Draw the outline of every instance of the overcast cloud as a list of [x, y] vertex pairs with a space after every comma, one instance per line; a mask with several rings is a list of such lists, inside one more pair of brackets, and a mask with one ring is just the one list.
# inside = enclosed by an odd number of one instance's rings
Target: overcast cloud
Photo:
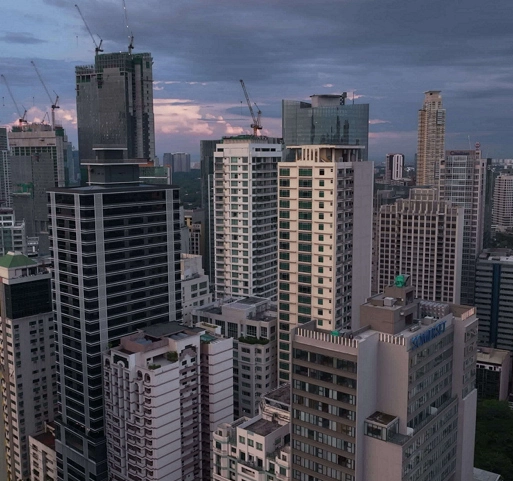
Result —
[[[281, 99], [308, 99], [313, 93], [339, 93], [346, 90], [359, 103], [370, 103], [370, 158], [381, 162], [388, 151], [404, 152], [411, 161], [416, 149], [417, 110], [421, 107], [424, 90], [441, 89], [447, 111], [447, 148], [467, 148], [469, 144], [480, 140], [485, 156], [513, 157], [512, 121], [513, 67], [511, 60], [513, 45], [513, 1], [497, 0], [491, 4], [475, 0], [261, 0], [257, 2], [246, 0], [126, 0], [129, 26], [135, 37], [135, 52], [150, 51], [154, 58], [154, 87], [158, 154], [169, 151], [199, 152], [199, 140], [248, 131], [250, 122], [239, 81], [243, 77], [252, 98], [262, 110], [264, 133], [281, 136]], [[0, 32], [0, 70], [8, 79], [19, 104], [43, 111], [48, 110], [47, 99], [30, 64], [31, 59], [35, 60], [49, 87], [60, 95], [69, 136], [76, 143], [76, 129], [74, 114], [74, 65], [93, 63], [94, 46], [72, 2], [67, 0], [31, 0], [3, 6], [3, 12], [9, 32]], [[79, 5], [92, 31], [102, 38], [105, 52], [127, 50], [128, 36], [121, 0], [80, 0]], [[0, 123], [6, 124], [17, 117], [4, 85], [0, 84], [2, 100]]]

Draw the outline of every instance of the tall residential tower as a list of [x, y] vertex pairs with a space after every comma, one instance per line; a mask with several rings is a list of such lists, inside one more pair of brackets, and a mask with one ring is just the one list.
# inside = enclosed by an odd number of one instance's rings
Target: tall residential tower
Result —
[[444, 158], [445, 142], [445, 124], [446, 112], [442, 104], [442, 97], [440, 91], [426, 91], [423, 106], [419, 111], [418, 118], [418, 137], [417, 160], [416, 170], [417, 178], [416, 184], [420, 186], [436, 186], [436, 173], [439, 161]]

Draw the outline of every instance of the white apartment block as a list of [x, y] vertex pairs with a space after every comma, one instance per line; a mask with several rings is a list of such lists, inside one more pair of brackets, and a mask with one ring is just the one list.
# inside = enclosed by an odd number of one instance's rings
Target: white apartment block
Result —
[[30, 475], [29, 450], [29, 436], [44, 432], [45, 422], [54, 421], [54, 413], [57, 408], [57, 390], [55, 376], [55, 354], [54, 323], [51, 295], [51, 274], [49, 270], [20, 253], [11, 252], [0, 258], [0, 357], [1, 383], [3, 406], [3, 422], [5, 429], [4, 447], [7, 465], [6, 480], [28, 479]]
[[191, 321], [191, 311], [197, 307], [212, 304], [212, 295], [210, 291], [210, 285], [208, 276], [204, 272], [202, 265], [202, 256], [182, 253], [180, 262], [181, 272], [182, 306], [182, 320], [184, 324], [190, 325]]
[[199, 329], [193, 329], [173, 322], [156, 325], [122, 338], [118, 347], [111, 348], [103, 357], [105, 406], [108, 464], [112, 481], [166, 481], [173, 480], [190, 481], [208, 478], [210, 470], [212, 434], [218, 423], [231, 421], [233, 417], [232, 366], [232, 341], [214, 335]]
[[221, 144], [217, 144], [214, 156], [214, 195], [215, 289], [217, 298], [237, 296], [255, 296], [276, 299], [277, 227], [277, 164], [281, 161], [282, 147], [280, 139], [244, 135], [240, 136], [224, 138]]
[[493, 197], [492, 218], [492, 230], [501, 232], [513, 229], [513, 175], [501, 174], [495, 180]]
[[446, 112], [443, 107], [441, 91], [425, 91], [423, 106], [419, 111], [418, 116], [418, 143], [417, 150], [416, 185], [423, 186], [436, 186], [437, 182], [437, 173], [438, 163], [444, 158], [445, 142], [445, 134]]
[[402, 273], [410, 276], [412, 285], [416, 288], [416, 297], [426, 300], [459, 303], [460, 299], [461, 270], [463, 238], [463, 207], [454, 205], [451, 201], [439, 201], [436, 189], [411, 189], [409, 199], [399, 199], [395, 203], [381, 206], [378, 217], [377, 231], [378, 239], [378, 292], [383, 292], [386, 287], [393, 283], [396, 276]]
[[473, 307], [417, 300], [407, 276], [397, 276], [396, 285], [387, 287], [385, 293], [371, 297], [361, 310], [362, 324], [366, 326], [358, 330], [328, 332], [317, 329], [314, 322], [299, 327], [294, 331], [291, 417], [292, 479], [300, 481], [376, 481], [418, 480], [457, 481], [472, 481], [477, 393], [476, 387], [477, 318]]
[[455, 205], [464, 207], [463, 246], [460, 295], [462, 304], [474, 306], [475, 274], [477, 257], [482, 250], [483, 245], [486, 169], [486, 159], [481, 159], [480, 145], [476, 144], [475, 150], [447, 151], [445, 159], [440, 161], [439, 184], [439, 190], [440, 200], [450, 201]]
[[221, 335], [233, 338], [234, 359], [233, 363], [234, 415], [235, 419], [243, 416], [254, 417], [258, 412], [261, 395], [277, 386], [277, 342], [276, 338], [277, 322], [276, 305], [267, 299], [252, 297], [224, 300], [213, 305], [198, 309], [193, 311], [192, 318], [193, 324], [211, 330], [206, 324], [219, 327]]
[[397, 181], [403, 179], [404, 163], [404, 154], [396, 153], [395, 154], [387, 154], [385, 162], [385, 183], [391, 183], [391, 181]]
[[296, 161], [279, 163], [279, 286], [279, 383], [288, 382], [290, 373], [290, 331], [298, 325], [315, 319], [318, 327], [329, 331], [351, 325], [356, 329], [359, 324], [359, 309], [371, 292], [371, 276], [373, 199], [373, 182], [374, 166], [372, 162], [362, 161], [362, 146], [321, 145], [288, 147], [296, 152]]
[[56, 457], [55, 444], [55, 426], [51, 423], [46, 423], [45, 432], [33, 436], [29, 436], [30, 452], [30, 481], [57, 481]]
[[251, 418], [244, 417], [234, 422], [221, 424], [215, 432], [213, 444], [214, 460], [212, 481], [287, 481], [291, 480], [290, 465], [291, 461], [290, 446], [290, 385], [286, 384], [264, 395], [261, 402], [261, 413]]

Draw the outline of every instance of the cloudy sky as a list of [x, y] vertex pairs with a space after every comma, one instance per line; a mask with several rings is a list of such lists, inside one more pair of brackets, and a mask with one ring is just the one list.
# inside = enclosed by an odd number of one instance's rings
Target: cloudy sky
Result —
[[[135, 35], [135, 52], [150, 51], [154, 58], [154, 83], [157, 154], [169, 151], [199, 152], [199, 140], [250, 131], [250, 121], [239, 79], [244, 79], [251, 97], [262, 109], [264, 134], [281, 136], [281, 99], [308, 99], [311, 94], [348, 92], [357, 103], [370, 103], [370, 134], [369, 159], [381, 161], [388, 151], [404, 152], [411, 161], [416, 149], [417, 113], [426, 90], [442, 90], [447, 116], [446, 148], [468, 148], [469, 143], [481, 142], [483, 154], [489, 157], [513, 157], [513, 28], [513, 0], [441, 0], [126, 0], [129, 28]], [[94, 34], [102, 38], [105, 52], [126, 50], [128, 43], [123, 0], [6, 0], [2, 7], [0, 30], [0, 73], [4, 74], [20, 107], [28, 109], [28, 120], [40, 120], [49, 109], [49, 101], [29, 60], [35, 61], [52, 95], [54, 89], [61, 98], [58, 116], [76, 146], [76, 125], [74, 79], [74, 66], [94, 63], [94, 46], [74, 5], [76, 1]], [[0, 84], [0, 126], [12, 123], [18, 117], [3, 80]]]

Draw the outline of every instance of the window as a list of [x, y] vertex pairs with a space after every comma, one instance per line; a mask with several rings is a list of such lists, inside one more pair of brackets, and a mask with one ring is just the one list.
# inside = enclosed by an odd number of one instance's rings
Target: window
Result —
[[254, 441], [250, 439], [247, 440], [247, 445], [250, 447], [254, 447]]
[[245, 438], [243, 436], [239, 436], [239, 443], [241, 444], [245, 444]]
[[299, 171], [299, 176], [306, 176], [304, 177], [312, 176], [312, 169], [300, 168]]

